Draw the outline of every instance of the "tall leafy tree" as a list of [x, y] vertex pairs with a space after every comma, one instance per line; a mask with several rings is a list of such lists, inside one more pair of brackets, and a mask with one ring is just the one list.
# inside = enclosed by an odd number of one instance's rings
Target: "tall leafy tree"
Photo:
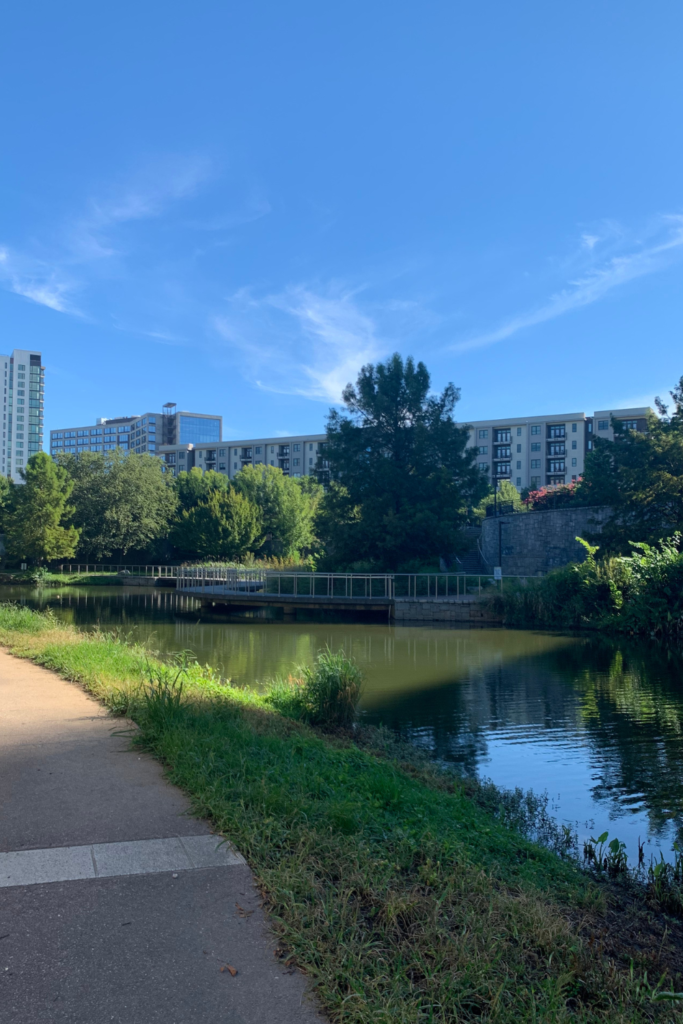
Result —
[[239, 557], [251, 549], [260, 531], [260, 517], [258, 508], [245, 496], [233, 489], [215, 488], [196, 504], [187, 509], [182, 509], [171, 532], [171, 541], [187, 557], [194, 557], [231, 560]]
[[587, 504], [609, 506], [613, 511], [597, 540], [603, 549], [630, 553], [630, 541], [654, 543], [677, 532], [683, 532], [683, 376], [671, 393], [673, 410], [657, 397], [656, 402], [659, 416], [652, 414], [648, 419], [646, 433], [627, 429], [618, 420], [613, 422], [615, 441], [596, 438], [594, 450], [587, 455], [584, 475], [577, 489], [577, 498]]
[[313, 547], [316, 541], [314, 524], [317, 511], [323, 492], [322, 488], [313, 477], [296, 478], [285, 476], [279, 468], [265, 466], [247, 466], [238, 473], [234, 480], [234, 487], [258, 507], [261, 519], [261, 530], [255, 546], [265, 556], [287, 557], [295, 555]]
[[142, 550], [167, 533], [177, 505], [177, 497], [171, 481], [163, 475], [161, 460], [150, 455], [127, 454], [118, 449], [104, 454], [85, 452], [80, 455], [60, 455], [60, 461], [73, 480], [73, 522], [80, 532], [79, 552], [84, 558], [96, 560], [125, 556], [129, 551]]
[[174, 484], [179, 503], [179, 509], [188, 511], [205, 499], [214, 491], [227, 491], [230, 485], [226, 476], [211, 470], [205, 473], [197, 466], [188, 471], [180, 472], [174, 480]]
[[46, 560], [73, 557], [79, 541], [79, 530], [72, 525], [65, 525], [73, 510], [68, 504], [74, 485], [66, 470], [53, 462], [49, 455], [41, 452], [30, 457], [25, 470], [20, 471], [25, 483], [11, 488], [9, 499], [9, 510], [5, 517], [6, 543], [8, 553], [18, 559], [28, 559], [40, 563]]
[[331, 409], [328, 419], [325, 457], [329, 464], [331, 482], [323, 503], [321, 529], [332, 562], [348, 565], [362, 559], [390, 569], [458, 551], [463, 544], [458, 534], [466, 518], [468, 505], [474, 505], [487, 493], [487, 484], [475, 464], [476, 449], [466, 449], [468, 429], [455, 423], [453, 413], [460, 392], [450, 383], [439, 396], [430, 392], [430, 376], [424, 364], [396, 354], [384, 363], [362, 367], [355, 385], [349, 384], [342, 393], [346, 412]]

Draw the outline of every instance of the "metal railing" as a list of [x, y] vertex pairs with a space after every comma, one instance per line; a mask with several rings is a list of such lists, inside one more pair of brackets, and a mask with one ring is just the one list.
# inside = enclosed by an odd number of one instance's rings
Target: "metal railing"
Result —
[[73, 575], [78, 574], [112, 574], [125, 573], [136, 576], [176, 578], [181, 570], [180, 566], [152, 565], [115, 565], [96, 563], [63, 563], [54, 570], [63, 574]]
[[529, 577], [511, 576], [497, 579], [491, 574], [450, 573], [420, 574], [390, 573], [383, 574], [343, 573], [295, 573], [257, 569], [238, 570], [218, 567], [182, 567], [178, 569], [177, 589], [187, 592], [230, 595], [319, 599], [413, 601], [457, 600], [503, 590], [504, 579], [526, 581]]

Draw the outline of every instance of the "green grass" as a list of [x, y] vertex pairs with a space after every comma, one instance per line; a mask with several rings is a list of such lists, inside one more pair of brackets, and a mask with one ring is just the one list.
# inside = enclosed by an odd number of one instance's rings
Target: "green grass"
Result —
[[164, 762], [170, 779], [190, 794], [196, 812], [209, 817], [246, 857], [263, 892], [282, 948], [309, 975], [330, 1018], [345, 1024], [448, 1024], [455, 1021], [527, 1022], [631, 1022], [681, 1019], [677, 1005], [652, 1001], [655, 960], [630, 963], [585, 940], [585, 923], [598, 913], [604, 897], [586, 874], [510, 829], [473, 801], [458, 781], [431, 768], [378, 755], [342, 737], [324, 736], [274, 710], [263, 697], [225, 685], [208, 669], [161, 664], [142, 648], [104, 634], [85, 635], [59, 627], [51, 616], [0, 605], [0, 644], [83, 684], [115, 711], [131, 714], [141, 729], [137, 740]]

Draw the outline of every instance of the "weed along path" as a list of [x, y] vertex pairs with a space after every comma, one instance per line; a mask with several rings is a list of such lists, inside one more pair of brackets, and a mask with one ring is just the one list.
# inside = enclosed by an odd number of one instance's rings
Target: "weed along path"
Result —
[[119, 1022], [123, 1024], [290, 1024], [322, 1020], [305, 993], [305, 979], [276, 960], [271, 936], [250, 871], [241, 856], [213, 834], [207, 822], [192, 816], [187, 797], [164, 779], [161, 767], [150, 755], [131, 748], [123, 719], [115, 720], [80, 687], [47, 670], [0, 650], [0, 1020], [4, 1024]]

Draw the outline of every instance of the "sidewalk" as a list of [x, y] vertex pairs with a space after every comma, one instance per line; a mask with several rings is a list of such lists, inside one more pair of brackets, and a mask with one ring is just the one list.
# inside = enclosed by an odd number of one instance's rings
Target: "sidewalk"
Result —
[[118, 1024], [307, 1024], [323, 1020], [305, 994], [306, 980], [297, 973], [289, 974], [275, 958], [273, 942], [249, 870], [240, 855], [210, 836], [209, 824], [190, 816], [187, 798], [164, 780], [157, 762], [129, 749], [127, 738], [111, 734], [125, 723], [112, 719], [79, 688], [50, 672], [0, 652], [0, 1024], [96, 1024], [109, 1021]]

